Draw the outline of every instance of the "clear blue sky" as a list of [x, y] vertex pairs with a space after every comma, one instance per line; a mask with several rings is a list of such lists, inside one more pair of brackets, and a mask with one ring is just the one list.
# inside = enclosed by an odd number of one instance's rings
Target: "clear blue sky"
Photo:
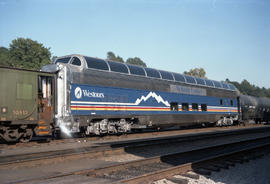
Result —
[[241, 82], [244, 78], [260, 87], [264, 86], [270, 89], [270, 0], [264, 0], [134, 0], [15, 0], [0, 0], [0, 46], [9, 47], [10, 41], [18, 37], [30, 38], [44, 44], [45, 47], [50, 47], [53, 55], [60, 56], [76, 53], [105, 59], [107, 51], [112, 51], [125, 59], [137, 56], [146, 62], [149, 67], [181, 73], [195, 67], [203, 67], [207, 73], [207, 77], [211, 79], [222, 80], [228, 79]]

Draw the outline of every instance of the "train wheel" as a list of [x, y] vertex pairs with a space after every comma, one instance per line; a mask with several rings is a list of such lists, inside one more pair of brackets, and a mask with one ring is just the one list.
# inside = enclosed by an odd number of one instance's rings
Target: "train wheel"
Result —
[[18, 130], [18, 128], [4, 127], [2, 137], [6, 142], [17, 142], [19, 138], [21, 135]]
[[27, 128], [20, 139], [20, 142], [24, 143], [28, 142], [32, 139], [33, 135], [33, 133], [32, 129], [28, 128]]

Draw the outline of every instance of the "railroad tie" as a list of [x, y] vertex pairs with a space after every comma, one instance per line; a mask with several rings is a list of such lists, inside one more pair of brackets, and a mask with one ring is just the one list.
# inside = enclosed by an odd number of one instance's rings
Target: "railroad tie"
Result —
[[223, 162], [229, 166], [234, 167], [235, 165], [235, 163], [231, 161], [227, 160]]
[[211, 175], [211, 171], [201, 168], [197, 168], [193, 170], [195, 171], [194, 172], [200, 175], [205, 175], [210, 176]]
[[231, 159], [227, 159], [232, 162], [237, 163], [243, 164], [245, 161], [244, 160], [239, 158], [240, 159], [236, 158], [229, 158]]
[[166, 179], [174, 183], [181, 184], [188, 184], [189, 180], [188, 182], [188, 179], [185, 178], [180, 176], [181, 177], [171, 177]]
[[221, 163], [211, 163], [211, 165], [212, 165], [219, 168], [225, 169], [229, 169], [229, 166], [227, 164]]
[[216, 167], [212, 165], [208, 165], [206, 166], [202, 166], [203, 169], [211, 171], [219, 172], [220, 170], [220, 168], [218, 167]]
[[180, 175], [182, 175], [182, 176], [194, 179], [199, 179], [199, 175], [198, 174], [191, 171], [188, 172]]

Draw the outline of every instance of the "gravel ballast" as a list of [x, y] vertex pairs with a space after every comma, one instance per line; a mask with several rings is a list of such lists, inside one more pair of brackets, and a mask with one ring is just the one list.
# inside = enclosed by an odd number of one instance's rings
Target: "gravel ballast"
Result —
[[[200, 175], [198, 179], [193, 179], [181, 176], [181, 175], [173, 176], [176, 178], [181, 178], [186, 179], [188, 180], [188, 184], [266, 184], [270, 183], [270, 154], [268, 154], [261, 158], [255, 160], [251, 160], [247, 163], [241, 164], [237, 164], [233, 167], [231, 167], [227, 170], [223, 169], [222, 168], [220, 172], [212, 172], [210, 176], [204, 176]], [[164, 179], [154, 182], [156, 184], [175, 184], [175, 183], [169, 180]]]

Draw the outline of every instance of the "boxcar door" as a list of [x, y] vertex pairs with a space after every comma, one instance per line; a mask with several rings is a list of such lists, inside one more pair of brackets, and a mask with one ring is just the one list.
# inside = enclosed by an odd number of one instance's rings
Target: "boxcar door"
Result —
[[50, 132], [50, 125], [53, 121], [53, 110], [54, 112], [53, 105], [53, 82], [52, 77], [46, 76], [39, 76], [38, 81], [38, 101], [39, 121], [39, 135], [49, 134]]

